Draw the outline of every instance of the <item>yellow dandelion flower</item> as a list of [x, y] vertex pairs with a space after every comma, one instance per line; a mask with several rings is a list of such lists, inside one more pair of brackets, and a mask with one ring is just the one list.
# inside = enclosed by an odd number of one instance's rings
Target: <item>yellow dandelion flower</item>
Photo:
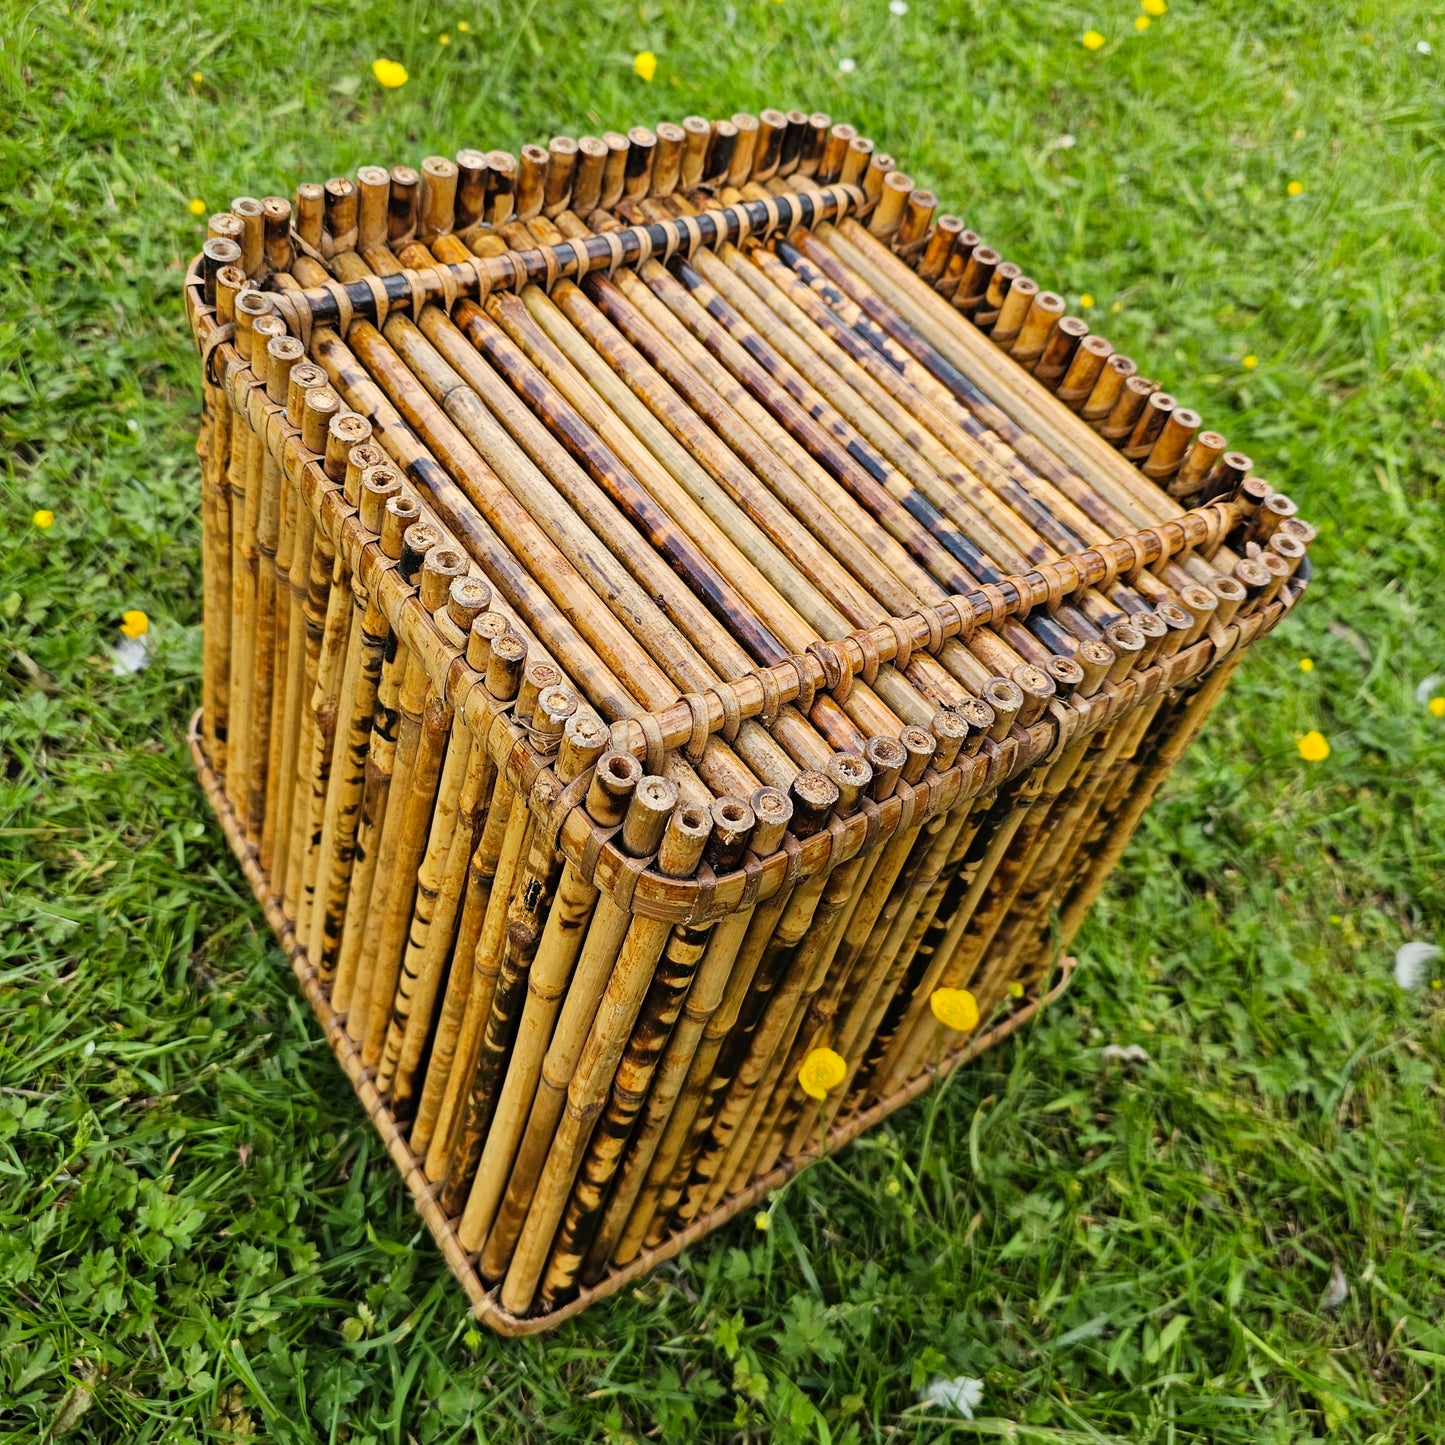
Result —
[[1141, 0], [1142, 8], [1146, 14], [1158, 18], [1167, 13], [1168, 6], [1165, 0]]
[[443, 46], [449, 45], [451, 39], [450, 35], [446, 33], [441, 33], [438, 38], [438, 43]]
[[1141, 14], [1135, 18], [1134, 23], [1136, 30], [1142, 32], [1148, 29], [1151, 24], [1150, 16]]
[[33, 512], [32, 522], [35, 527], [41, 530], [48, 530], [53, 526], [55, 518], [53, 511], [49, 509], [40, 509]]
[[1330, 744], [1318, 730], [1312, 730], [1299, 739], [1298, 750], [1300, 757], [1307, 762], [1316, 763], [1325, 761], [1330, 755]]
[[198, 197], [189, 201], [187, 209], [194, 216], [198, 217], [204, 215], [207, 209], [205, 201]]
[[657, 57], [652, 51], [644, 51], [637, 54], [634, 58], [633, 67], [635, 74], [646, 82], [651, 82], [656, 74], [657, 66]]
[[462, 33], [466, 33], [470, 30], [469, 22], [462, 20], [457, 22], [457, 30]]
[[1430, 700], [1427, 706], [1431, 715], [1436, 718], [1445, 718], [1445, 696], [1436, 696]]
[[192, 71], [191, 78], [193, 84], [200, 85], [203, 80], [203, 73], [198, 70]]
[[760, 1211], [755, 1215], [754, 1222], [755, 1228], [760, 1232], [766, 1233], [770, 1229], [771, 1223], [771, 1217], [769, 1211]]
[[962, 1033], [972, 1032], [978, 1025], [980, 1016], [977, 1000], [969, 990], [944, 987], [934, 990], [930, 998], [930, 1007], [936, 1019], [947, 1028]]
[[379, 84], [388, 89], [398, 88], [406, 84], [408, 77], [408, 72], [402, 64], [393, 60], [383, 57], [372, 62], [372, 72]]
[[1258, 357], [1253, 354], [1247, 354], [1242, 358], [1241, 365], [1247, 371], [1253, 371], [1258, 365]]
[[816, 1048], [807, 1055], [799, 1071], [798, 1080], [806, 1095], [820, 1101], [833, 1089], [842, 1083], [847, 1073], [847, 1062], [836, 1052], [828, 1048]]
[[1314, 663], [1312, 659], [1308, 657], [1299, 658], [1298, 666], [1300, 671], [1307, 674], [1314, 670]]
[[120, 629], [125, 636], [133, 639], [137, 639], [149, 632], [149, 620], [147, 615], [144, 611], [137, 609], [131, 609], [123, 613]]
[[1009, 983], [1007, 992], [1010, 998], [1017, 999], [1022, 998], [1025, 992], [1023, 984], [1020, 981], [1016, 980]]
[[1095, 303], [1095, 299], [1090, 293], [1083, 293], [1080, 297], [1079, 304], [1082, 309], [1090, 309], [1094, 307]]
[[1093, 51], [1097, 50], [1105, 45], [1106, 41], [1104, 36], [1096, 30], [1090, 29], [1083, 34], [1082, 43], [1086, 49]]
[[1296, 197], [1302, 194], [1304, 190], [1304, 186], [1302, 182], [1298, 180], [1291, 180], [1287, 186], [1287, 194], [1291, 197]]

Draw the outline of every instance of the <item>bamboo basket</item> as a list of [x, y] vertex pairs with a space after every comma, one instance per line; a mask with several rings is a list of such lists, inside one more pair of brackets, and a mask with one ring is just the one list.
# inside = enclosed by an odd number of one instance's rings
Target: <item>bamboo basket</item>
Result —
[[398, 165], [373, 167], [216, 214], [184, 290], [202, 365], [203, 680], [190, 743], [205, 792], [324, 1030], [480, 1320], [509, 1335], [545, 1330], [682, 1249], [1019, 1027], [1068, 982], [1072, 939], [1162, 781], [1202, 725], [1249, 644], [1277, 623], [1305, 588], [1312, 530], [1240, 454], [922, 190], [870, 141], [822, 114], [771, 111]]

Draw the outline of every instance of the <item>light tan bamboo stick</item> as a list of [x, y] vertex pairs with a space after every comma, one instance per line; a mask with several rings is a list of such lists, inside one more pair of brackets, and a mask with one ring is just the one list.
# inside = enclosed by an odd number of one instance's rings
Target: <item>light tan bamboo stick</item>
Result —
[[[373, 977], [368, 993], [369, 1013], [362, 1050], [363, 1063], [372, 1068], [379, 1065], [392, 1013], [407, 935], [413, 914], [419, 872], [437, 800], [438, 785], [452, 730], [452, 708], [435, 686], [426, 683], [423, 663], [413, 654], [401, 696], [401, 721], [393, 786], [405, 785], [406, 791], [391, 801], [370, 911], [377, 940], [372, 961]], [[424, 609], [435, 616], [448, 605], [451, 582], [467, 575], [467, 559], [454, 547], [434, 545], [426, 552], [419, 583], [419, 597]], [[389, 863], [390, 884], [383, 893], [381, 886]]]
[[[460, 717], [453, 717], [423, 853], [416, 870], [415, 898], [407, 926], [400, 970], [376, 1077], [378, 1093], [390, 1094], [418, 988], [419, 976], [434, 919], [449, 935], [454, 923], [462, 871], [459, 866], [454, 891], [443, 904], [444, 878], [458, 827], [474, 811], [481, 772], [480, 750], [471, 730]], [[487, 610], [492, 591], [483, 578], [467, 573], [450, 581], [446, 605], [433, 614], [439, 633], [462, 654], [467, 654], [471, 624]], [[434, 980], [429, 980], [423, 1007], [428, 1021], [435, 994]]]
[[[569, 859], [563, 869], [527, 979], [526, 997], [479, 1164], [458, 1230], [470, 1250], [483, 1244], [496, 1216], [527, 1122], [563, 997], [576, 998], [572, 1012], [594, 1007], [606, 977], [598, 971], [609, 968], [621, 937], [622, 909], [610, 926], [599, 929], [594, 939], [589, 927], [598, 896], [597, 890]], [[639, 762], [628, 755], [610, 751], [597, 760], [585, 802], [590, 819], [601, 828], [620, 825], [643, 771]], [[562, 1036], [576, 1037], [584, 1025], [569, 1017]], [[582, 964], [574, 981], [573, 971], [581, 955]], [[589, 937], [594, 941], [590, 952], [583, 946]], [[574, 718], [574, 734], [581, 725]]]
[[[395, 637], [387, 637], [379, 648], [373, 635], [356, 652], [351, 711], [358, 714], [375, 684], [371, 725], [354, 715], [347, 733], [336, 727], [331, 773], [345, 769], [329, 789], [325, 810], [335, 817], [334, 841], [326, 832], [324, 812], [318, 856], [317, 900], [310, 921], [311, 946], [318, 969], [330, 982], [333, 1008], [346, 1015], [352, 1040], [360, 1044], [369, 998], [368, 940], [375, 937], [368, 911], [377, 877], [397, 752], [402, 691], [416, 660]], [[423, 556], [439, 539], [435, 529], [420, 519], [420, 506], [411, 494], [397, 487], [390, 467], [372, 471], [362, 483], [362, 499], [374, 517], [380, 492], [390, 492], [380, 504], [380, 548], [401, 569], [410, 560], [413, 579]], [[334, 912], [334, 974], [327, 919], [322, 909]], [[422, 549], [407, 554], [414, 527]], [[341, 714], [342, 688], [338, 686], [337, 714]], [[323, 851], [329, 841], [334, 845], [329, 858]]]
[[[445, 967], [448, 947], [452, 960], [442, 1004], [438, 1013], [429, 1061], [410, 1134], [412, 1153], [425, 1158], [432, 1147], [472, 986], [472, 962], [490, 897], [515, 790], [487, 759], [479, 785], [474, 845], [466, 850], [455, 941], [434, 933], [423, 969], [434, 977]], [[496, 704], [503, 705], [517, 695], [527, 645], [511, 633], [506, 618], [494, 612], [484, 614], [472, 624], [467, 657], [481, 666], [485, 689]], [[419, 1061], [425, 1036], [409, 1041]], [[445, 1140], [436, 1160], [440, 1169], [445, 1160]]]
[[[280, 800], [283, 790], [283, 757], [294, 715], [288, 712], [292, 638], [301, 647], [299, 628], [293, 633], [293, 597], [289, 581], [297, 545], [308, 548], [315, 525], [290, 469], [283, 469], [278, 535], [274, 561], [274, 637], [268, 753], [260, 851], [262, 866], [269, 874], [274, 869], [277, 835], [290, 822], [280, 818]], [[299, 430], [301, 445], [309, 451], [324, 455], [327, 426], [342, 404], [326, 383], [325, 372], [311, 363], [303, 361], [290, 367], [286, 408], [287, 422]]]
[[[315, 669], [311, 670], [312, 622], [308, 614], [308, 710], [312, 716], [306, 730], [309, 747], [298, 754], [298, 784], [305, 798], [296, 800], [289, 867], [297, 871], [295, 923], [298, 938], [308, 938], [316, 897], [321, 833], [332, 765], [341, 679], [352, 616], [348, 566], [329, 538], [323, 546], [319, 532], [313, 546], [313, 569], [308, 606], [320, 614]], [[352, 448], [370, 440], [370, 426], [362, 416], [339, 414], [329, 424], [325, 468], [332, 480], [344, 482], [347, 460]], [[330, 572], [318, 569], [316, 562], [330, 563]]]
[[[708, 1108], [707, 1095], [715, 1060], [737, 1021], [778, 924], [790, 904], [793, 887], [784, 887], [736, 923], [741, 939], [731, 964], [719, 963], [718, 974], [727, 973], [724, 980], [708, 970], [709, 990], [696, 1000], [700, 1017], [695, 1026], [686, 1020], [675, 1041], [677, 1057], [664, 1064], [664, 1077], [671, 1081], [683, 1076], [671, 1112], [653, 1128], [660, 1130], [654, 1144], [648, 1134], [640, 1134], [634, 1145], [640, 1155], [635, 1168], [646, 1173], [613, 1256], [620, 1261], [633, 1258], [656, 1221], [661, 1228], [682, 1189], [669, 1183], [682, 1165], [684, 1156], [690, 1165], [695, 1124], [700, 1110]], [[761, 857], [774, 850], [792, 816], [791, 799], [774, 789], [759, 789], [750, 800], [757, 821], [752, 839], [755, 853]], [[731, 950], [731, 941], [715, 931], [711, 945], [721, 953]], [[721, 1000], [715, 1003], [713, 989], [721, 990]], [[650, 1163], [641, 1157], [651, 1148]]]
[[239, 819], [253, 844], [259, 844], [260, 826], [259, 810], [264, 798], [264, 769], [269, 750], [268, 738], [274, 609], [274, 564], [275, 522], [279, 506], [280, 468], [265, 441], [264, 431], [274, 398], [269, 394], [273, 343], [280, 343], [281, 353], [274, 359], [284, 387], [298, 344], [285, 334], [285, 323], [273, 313], [257, 318], [252, 325], [252, 369], [263, 386], [256, 395], [267, 399], [259, 408], [263, 432], [254, 432], [255, 415], [246, 458], [243, 522], [242, 663], [250, 676], [241, 682], [242, 717], [246, 733], [240, 754], [241, 774], [234, 782]]
[[[319, 851], [318, 907], [314, 907], [307, 947], [312, 960], [330, 977], [336, 967], [353, 864], [378, 692], [390, 630], [378, 596], [367, 592], [357, 574], [352, 579], [356, 610], [352, 620], [338, 701], [338, 725]], [[383, 553], [394, 561], [400, 559], [403, 527], [420, 518], [420, 510], [411, 499], [404, 515], [387, 507], [404, 492], [401, 475], [387, 462], [368, 467], [361, 475], [356, 495], [362, 526], [380, 537]], [[348, 965], [339, 998], [333, 981], [333, 1005], [340, 1010], [348, 1005], [353, 969]]]
[[[573, 1180], [651, 978], [673, 925], [643, 917], [633, 918], [566, 1093], [566, 1106], [500, 1291], [504, 1307], [519, 1315], [529, 1310]], [[656, 859], [657, 870], [672, 877], [690, 876], [698, 865], [712, 825], [708, 810], [684, 803], [668, 818]], [[649, 783], [644, 779], [632, 806]]]
[[303, 862], [313, 783], [309, 768], [315, 748], [315, 717], [311, 703], [320, 666], [320, 659], [331, 580], [336, 560], [330, 540], [319, 526], [314, 530], [311, 560], [304, 580], [302, 670], [298, 681], [300, 716], [293, 772], [287, 792], [291, 797], [291, 827], [285, 855], [284, 910], [289, 920], [298, 921], [303, 882]]
[[[483, 734], [464, 726], [471, 739], [465, 768], [457, 794], [454, 821], [430, 912], [431, 892], [425, 865], [419, 880], [418, 899], [387, 1046], [377, 1077], [387, 1076], [393, 1111], [404, 1118], [412, 1114], [417, 1071], [434, 1021], [440, 1038], [447, 1032], [447, 1020], [462, 1005], [435, 1007], [454, 944], [464, 953], [468, 934], [475, 947], [475, 933], [463, 926], [461, 909], [481, 817], [490, 800], [495, 771]], [[430, 1139], [414, 1129], [416, 1152], [424, 1152]], [[445, 829], [445, 816], [440, 813], [431, 838], [440, 845], [437, 828]], [[468, 636], [468, 663], [478, 656], [472, 644], [474, 629]], [[486, 659], [482, 657], [480, 670], [484, 675]]]
[[[584, 1282], [593, 1284], [606, 1268], [638, 1197], [708, 1021], [719, 1005], [753, 916], [753, 908], [743, 908], [720, 919], [709, 934], [704, 953], [657, 1065], [650, 1089], [641, 1101], [636, 1121], [602, 1217], [587, 1252], [582, 1273]], [[712, 806], [714, 829], [708, 860], [716, 873], [739, 864], [756, 820], [752, 806], [741, 799], [720, 799]], [[765, 848], [772, 840], [764, 835], [756, 841]]]
[[[203, 615], [206, 643], [203, 665], [203, 702], [208, 753], [219, 776], [226, 775], [231, 668], [232, 548], [233, 531], [229, 479], [232, 451], [237, 442], [236, 428], [240, 423], [223, 388], [207, 384], [204, 390], [211, 419], [204, 482], [204, 561], [207, 566]], [[239, 247], [233, 239], [223, 255], [229, 259], [214, 272], [210, 294], [218, 325], [236, 324], [236, 301], [246, 282], [245, 273], [236, 263], [240, 258]]]
[[[252, 487], [251, 473], [259, 468], [259, 444], [248, 414], [241, 414], [233, 428], [228, 477], [232, 531], [231, 546], [231, 608], [230, 631], [232, 646], [228, 707], [228, 751], [227, 794], [239, 809], [241, 823], [244, 828], [249, 790], [251, 689], [254, 683], [254, 633], [247, 624], [254, 601], [254, 570], [247, 558], [254, 541], [254, 517], [258, 487]], [[284, 324], [272, 314], [269, 299], [247, 291], [236, 299], [237, 315], [250, 318], [244, 333], [245, 355], [260, 380], [264, 382], [264, 348], [269, 335], [284, 331]], [[263, 326], [259, 340], [254, 334], [257, 321]], [[238, 324], [238, 343], [243, 338]]]
[[[600, 1009], [635, 926], [650, 921], [634, 918], [605, 894], [599, 897], [565, 1000], [535, 1079], [535, 1094], [513, 1093], [510, 1103], [518, 1108], [519, 1116], [500, 1121], [507, 1137], [515, 1138], [521, 1110], [528, 1114], [500, 1203], [482, 1248], [478, 1269], [489, 1279], [505, 1273], [531, 1213], [558, 1137], [565, 1106], [587, 1045], [593, 1039]], [[676, 784], [655, 776], [638, 780], [633, 761], [614, 762], [620, 755], [608, 753], [599, 762], [595, 776], [617, 801], [627, 800], [619, 843], [630, 856], [646, 857], [658, 848], [677, 798]], [[656, 948], [659, 954], [669, 930], [664, 923]], [[556, 1200], [558, 1214], [565, 1200]], [[626, 1038], [617, 1040], [619, 1052]]]
[[[277, 578], [276, 561], [280, 538], [283, 487], [282, 466], [269, 445], [262, 447], [261, 489], [257, 505], [255, 529], [256, 574], [254, 581], [252, 664], [256, 673], [252, 682], [251, 767], [247, 796], [244, 802], [247, 826], [259, 845], [263, 842], [275, 673], [277, 632]], [[290, 371], [305, 356], [302, 342], [285, 334], [270, 338], [266, 345], [266, 397], [269, 404], [284, 406], [288, 396]]]
[[[557, 851], [547, 819], [561, 792], [561, 777], [555, 773], [551, 778], [539, 778], [526, 802], [528, 815], [509, 896], [493, 894], [476, 957], [477, 978], [485, 979], [486, 1010], [477, 1047], [475, 1068], [460, 1080], [464, 1109], [438, 1200], [449, 1217], [462, 1211], [496, 1102], [495, 1084], [510, 1047], [528, 971], [540, 939], [544, 913], [556, 869]], [[565, 724], [577, 712], [577, 699], [570, 689], [552, 684], [540, 691], [528, 728], [533, 748], [542, 756], [557, 752], [564, 741]], [[494, 909], [502, 916], [501, 933], [488, 936]], [[570, 775], [578, 771], [577, 761], [569, 756], [562, 765]], [[603, 731], [599, 722], [594, 743], [600, 753]]]
[[[439, 1182], [445, 1175], [461, 1120], [460, 1113], [475, 1068], [496, 975], [491, 961], [496, 957], [505, 920], [506, 904], [525, 844], [531, 819], [525, 797], [518, 797], [514, 783], [504, 772], [499, 774], [468, 882], [468, 905], [476, 921], [475, 941], [464, 952], [459, 938], [452, 973], [462, 972], [465, 1003], [450, 1049], [434, 1048], [422, 1108], [428, 1108], [434, 1079], [442, 1090], [436, 1104], [436, 1123], [426, 1155], [427, 1177]], [[521, 694], [526, 647], [510, 634], [494, 640], [487, 678], [487, 690], [500, 701]]]

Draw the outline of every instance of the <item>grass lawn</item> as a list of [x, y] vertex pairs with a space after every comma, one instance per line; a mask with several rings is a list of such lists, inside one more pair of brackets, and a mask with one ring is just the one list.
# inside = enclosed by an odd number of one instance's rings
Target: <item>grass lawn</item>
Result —
[[[1445, 1437], [1445, 991], [1398, 989], [1391, 964], [1401, 941], [1445, 938], [1445, 721], [1426, 707], [1445, 673], [1445, 312], [1445, 23], [1424, 4], [1176, 0], [1141, 33], [1138, 0], [909, 0], [740, 0], [724, 5], [476, 4], [9, 4], [0, 21], [0, 527], [0, 1439], [349, 1441], [602, 1440], [1435, 1441]], [[1083, 313], [1232, 440], [1320, 526], [1314, 587], [1287, 624], [1256, 651], [1085, 930], [1073, 995], [1030, 1031], [784, 1192], [764, 1233], [744, 1219], [555, 1335], [512, 1343], [478, 1330], [355, 1103], [203, 804], [182, 739], [199, 691], [198, 370], [179, 302], [183, 265], [199, 246], [207, 209], [381, 161], [771, 104], [825, 109], [872, 134], [982, 234]], [[136, 678], [112, 676], [109, 654], [128, 608], [150, 614], [157, 660]], [[919, 1406], [930, 1379], [965, 1374], [984, 1381], [973, 1424]], [[408, 66], [407, 86], [383, 92], [369, 68], [382, 55]], [[1109, 1043], [1146, 1048], [1147, 1066], [1107, 1064]], [[1303, 762], [1296, 739], [1318, 728], [1330, 758]], [[651, 84], [632, 73], [642, 49], [659, 57]]]

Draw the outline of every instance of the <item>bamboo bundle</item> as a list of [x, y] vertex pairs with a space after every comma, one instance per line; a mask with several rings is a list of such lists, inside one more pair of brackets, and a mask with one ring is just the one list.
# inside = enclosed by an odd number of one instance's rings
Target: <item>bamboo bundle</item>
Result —
[[1072, 940], [1157, 789], [1204, 722], [1243, 654], [1304, 592], [1312, 530], [1242, 455], [898, 169], [871, 141], [824, 115], [771, 110], [425, 161], [299, 186], [294, 200], [241, 198], [212, 221], [184, 293], [202, 361], [203, 674], [192, 747], [208, 796], [332, 1043], [478, 1315], [507, 1334], [549, 1327], [679, 1250], [1016, 1028], [1063, 988]]

